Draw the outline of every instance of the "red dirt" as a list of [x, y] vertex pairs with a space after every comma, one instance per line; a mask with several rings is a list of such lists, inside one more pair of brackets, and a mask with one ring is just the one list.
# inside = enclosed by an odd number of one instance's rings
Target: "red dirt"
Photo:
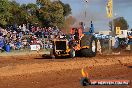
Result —
[[[110, 56], [98, 56], [94, 58], [75, 58], [74, 60], [70, 59], [56, 59], [58, 60], [46, 59], [38, 58], [36, 59], [32, 57], [29, 58], [28, 56], [17, 56], [5, 58], [4, 57], [0, 57], [0, 88], [83, 88], [80, 84], [80, 80], [82, 76], [81, 73], [81, 68], [88, 68], [88, 66], [92, 66], [92, 70], [89, 72], [91, 80], [92, 79], [125, 79], [132, 80], [132, 75], [131, 77], [132, 71], [132, 56], [128, 55], [118, 56], [114, 56], [108, 55]], [[132, 88], [132, 84], [131, 84], [127, 86], [91, 86], [87, 88]], [[121, 61], [121, 63], [118, 62]]]

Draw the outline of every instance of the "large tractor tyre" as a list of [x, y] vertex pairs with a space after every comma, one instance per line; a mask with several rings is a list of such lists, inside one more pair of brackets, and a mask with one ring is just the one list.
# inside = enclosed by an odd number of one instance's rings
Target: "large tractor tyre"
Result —
[[76, 51], [75, 54], [76, 57], [81, 57], [81, 51], [79, 50], [80, 51]]
[[85, 46], [89, 46], [89, 48], [85, 48], [81, 50], [81, 52], [82, 56], [89, 57], [95, 57], [97, 52], [97, 42], [96, 38], [92, 35], [85, 35], [81, 40], [81, 47]]

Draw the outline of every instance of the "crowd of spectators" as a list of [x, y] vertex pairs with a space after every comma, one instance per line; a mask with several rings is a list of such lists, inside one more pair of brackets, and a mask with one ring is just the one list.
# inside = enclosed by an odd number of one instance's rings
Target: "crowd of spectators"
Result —
[[34, 45], [39, 44], [41, 48], [52, 48], [52, 43], [49, 41], [51, 40], [55, 38], [55, 37], [57, 38], [61, 38], [62, 35], [64, 38], [65, 34], [60, 31], [57, 27], [48, 27], [48, 28], [46, 27], [42, 28], [34, 26], [30, 26], [30, 28], [28, 25], [24, 24], [23, 25], [17, 26], [9, 26], [4, 29], [0, 28], [0, 50], [4, 50], [6, 45], [10, 45], [11, 49], [16, 50], [24, 49], [28, 48], [29, 49], [31, 48], [30, 45]]

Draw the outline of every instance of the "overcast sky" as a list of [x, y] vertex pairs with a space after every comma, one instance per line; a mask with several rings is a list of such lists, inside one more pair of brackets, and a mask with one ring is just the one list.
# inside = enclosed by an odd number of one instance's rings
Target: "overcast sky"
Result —
[[[105, 7], [108, 1], [109, 0], [87, 0], [90, 2], [86, 3], [85, 4], [85, 0], [60, 0], [65, 3], [69, 3], [72, 9], [72, 15], [74, 15], [78, 20], [83, 21], [88, 25], [89, 25], [91, 19], [93, 22], [96, 30], [105, 30], [109, 29], [108, 24], [109, 19], [107, 17], [106, 11], [106, 7]], [[114, 3], [114, 16], [115, 14], [114, 18], [115, 17], [123, 16], [128, 22], [131, 29], [132, 27], [132, 10], [131, 12], [132, 8], [132, 0], [112, 0], [114, 1], [113, 5]], [[34, 4], [36, 0], [16, 0], [17, 2], [22, 3], [28, 3], [33, 2]], [[85, 10], [87, 12], [86, 19], [85, 16]]]

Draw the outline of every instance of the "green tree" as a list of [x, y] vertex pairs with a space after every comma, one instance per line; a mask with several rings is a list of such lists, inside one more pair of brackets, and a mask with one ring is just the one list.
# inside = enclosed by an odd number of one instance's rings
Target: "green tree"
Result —
[[50, 5], [51, 3], [51, 1], [49, 0], [36, 0], [37, 4], [37, 5], [46, 6]]
[[5, 26], [8, 22], [9, 20], [12, 16], [13, 15], [9, 12], [10, 8], [10, 5], [8, 1], [9, 0], [0, 0], [0, 24], [1, 26]]
[[33, 23], [31, 24], [40, 23], [37, 21], [39, 21], [36, 15], [37, 5], [32, 3], [19, 5], [20, 4], [15, 1], [11, 1], [10, 3], [11, 7], [10, 13], [12, 13], [13, 17], [11, 18], [10, 19], [9, 23], [12, 24], [17, 23], [19, 25], [25, 23], [25, 24], [28, 23]]
[[50, 26], [50, 23], [49, 25], [51, 18], [50, 17], [49, 8], [51, 4], [50, 0], [37, 0], [37, 6], [39, 7], [36, 12], [36, 15], [39, 20], [42, 24], [44, 26]]
[[64, 17], [69, 16], [67, 15], [71, 14], [71, 9], [69, 4], [65, 4], [60, 1], [61, 0], [56, 1], [46, 0], [39, 0], [35, 1], [38, 3], [35, 4], [31, 3], [27, 4], [23, 4], [21, 5], [14, 0], [0, 0], [0, 19], [1, 19], [0, 21], [0, 25], [5, 26], [7, 25], [5, 24], [9, 24], [14, 25], [12, 24], [17, 23], [19, 25], [24, 23], [27, 24], [25, 23], [39, 24], [39, 26], [58, 26], [59, 28], [63, 27], [65, 21]]
[[[116, 27], [120, 27], [122, 31], [123, 30], [127, 30], [129, 27], [128, 23], [127, 22], [124, 18], [125, 17], [119, 17], [113, 20], [114, 28], [114, 32], [116, 29]], [[112, 30], [112, 22], [109, 22], [109, 26]]]
[[26, 4], [22, 4], [20, 7], [20, 12], [21, 10], [20, 15], [22, 17], [19, 18], [21, 22], [21, 25], [23, 23], [27, 23], [29, 19], [28, 19], [30, 14], [28, 12], [27, 5]]
[[50, 8], [51, 14], [50, 13], [51, 17], [51, 23], [49, 23], [53, 26], [57, 26], [61, 28], [63, 26], [64, 22], [64, 17], [63, 13], [64, 11], [62, 5], [57, 1], [54, 2], [53, 1]]
[[27, 4], [26, 8], [28, 13], [30, 14], [28, 15], [36, 15], [37, 5], [32, 3], [28, 3], [30, 4]]
[[21, 5], [15, 1], [9, 1], [10, 5], [10, 10], [9, 11], [12, 15], [13, 16], [9, 19], [8, 24], [12, 24], [10, 25], [16, 24], [21, 25], [19, 24], [27, 23], [28, 17], [29, 15], [27, 9], [26, 4], [23, 4]]
[[59, 1], [55, 1], [51, 2], [50, 0], [37, 0], [38, 7], [39, 6], [40, 6], [37, 12], [37, 15], [39, 19], [43, 24], [45, 26], [55, 26], [62, 27], [62, 26], [64, 22], [64, 18], [63, 11], [64, 13], [63, 7], [60, 3]]
[[37, 8], [38, 10], [37, 4], [30, 3], [26, 5], [26, 8], [28, 15], [27, 21], [32, 24], [38, 24], [38, 26], [39, 26], [43, 25], [41, 23], [41, 20], [40, 22], [37, 16], [36, 17], [37, 13], [36, 15]]
[[9, 19], [8, 24], [12, 24], [17, 23], [19, 24], [20, 18], [19, 20], [20, 16], [20, 12], [21, 13], [20, 9], [20, 5], [15, 1], [11, 1], [9, 2], [10, 4], [10, 10], [9, 11], [13, 16]]

